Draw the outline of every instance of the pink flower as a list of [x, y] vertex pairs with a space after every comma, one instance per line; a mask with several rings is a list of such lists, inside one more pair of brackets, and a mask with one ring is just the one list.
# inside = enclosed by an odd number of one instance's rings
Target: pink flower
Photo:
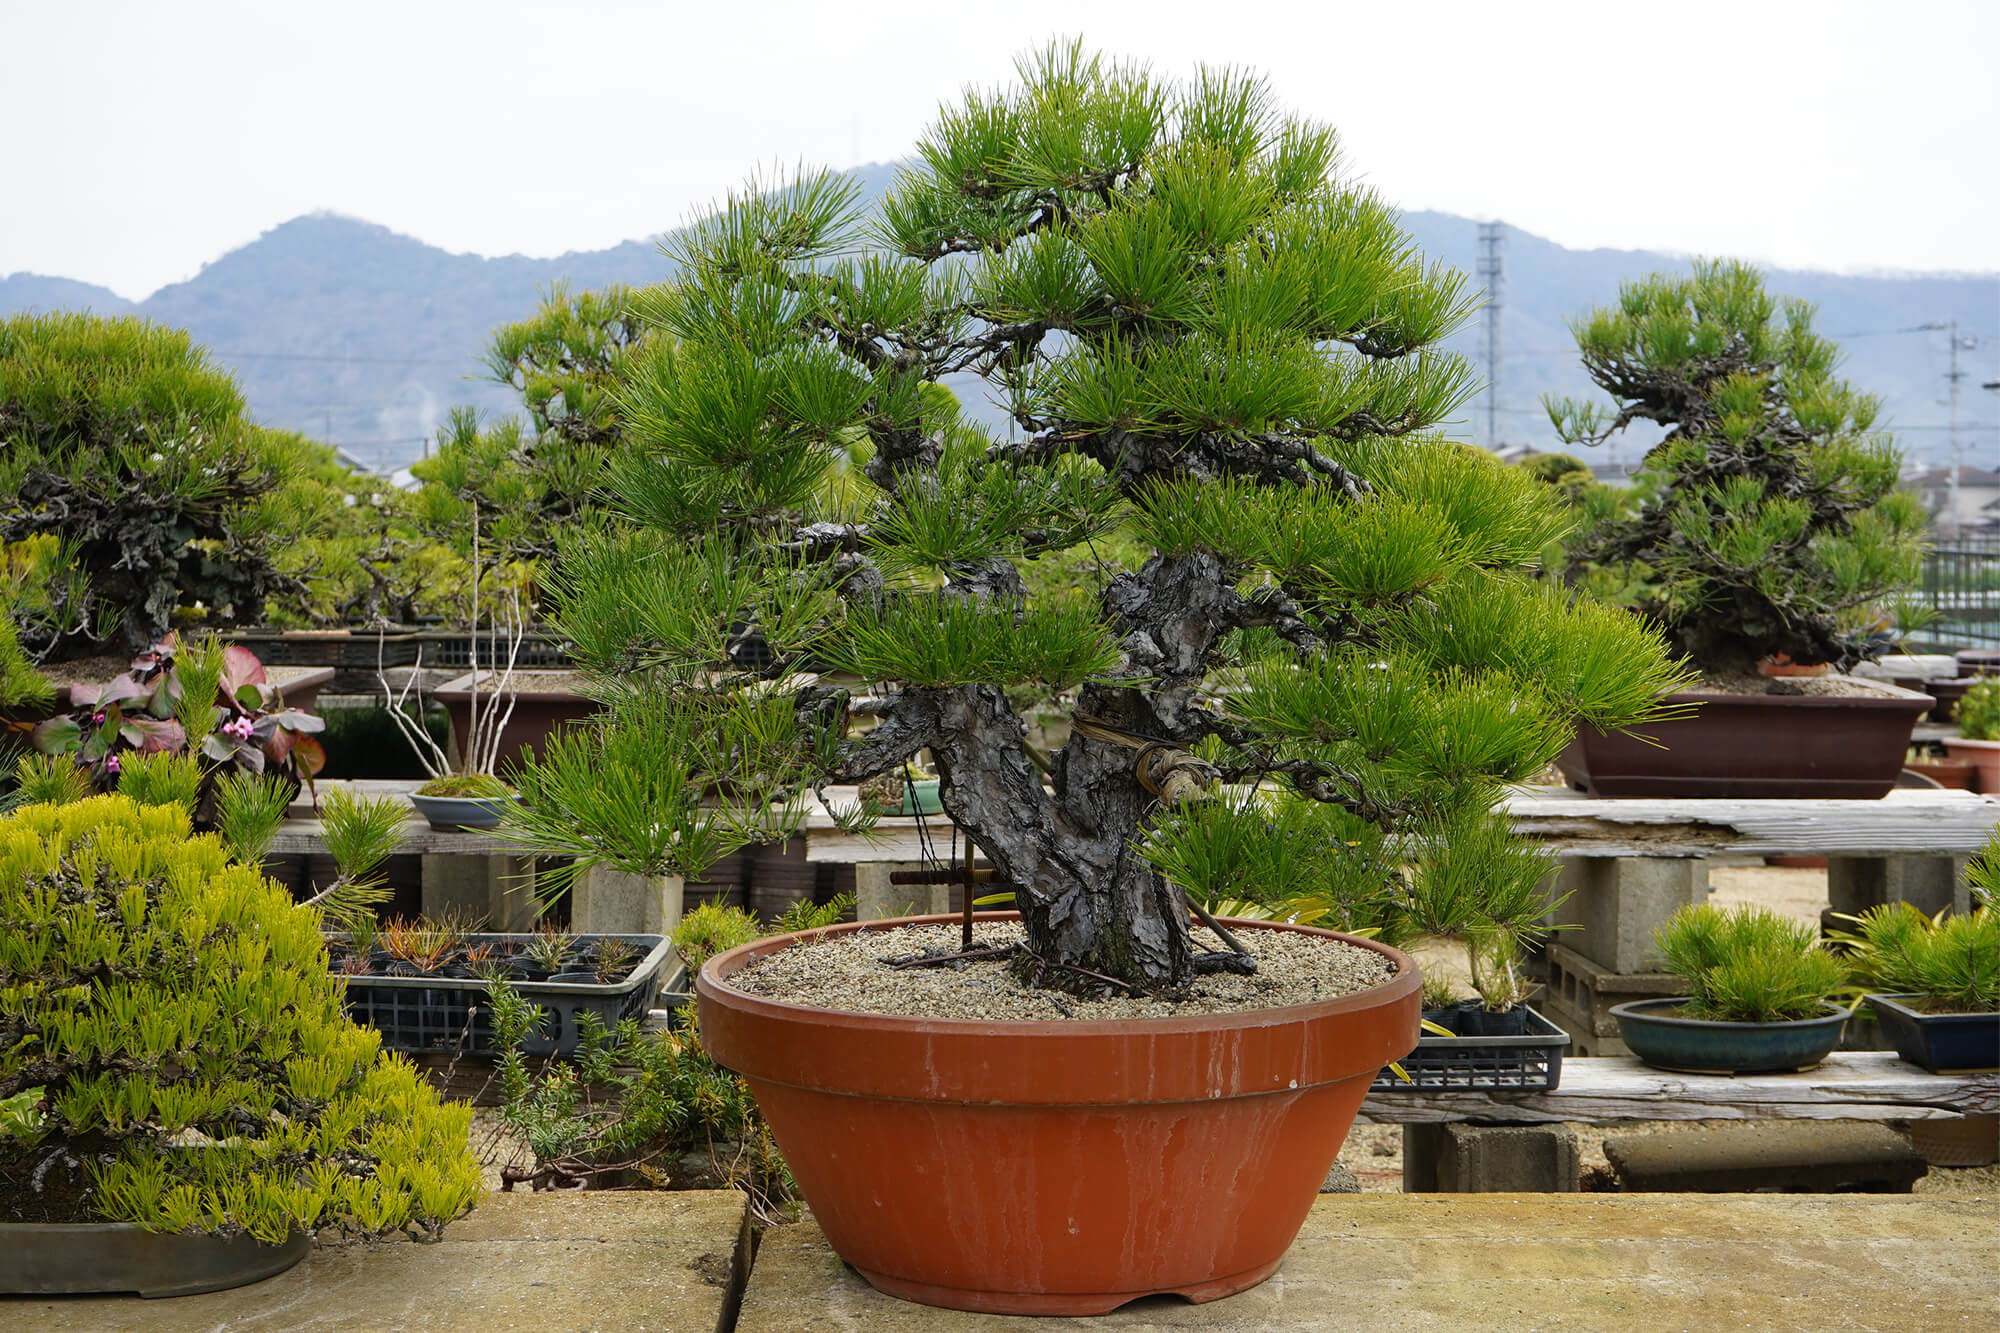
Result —
[[116, 774], [120, 772], [121, 768], [121, 762], [118, 756], [114, 754], [107, 756], [105, 763], [106, 771], [111, 774]]
[[96, 712], [93, 717], [93, 724], [102, 724], [106, 719], [106, 715], [102, 712]]

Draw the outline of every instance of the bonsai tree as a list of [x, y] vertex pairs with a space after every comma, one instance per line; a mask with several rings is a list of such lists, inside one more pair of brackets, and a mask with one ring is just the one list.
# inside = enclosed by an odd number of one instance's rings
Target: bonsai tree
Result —
[[[515, 836], [550, 853], [692, 872], [733, 845], [795, 829], [810, 791], [872, 778], [929, 751], [945, 811], [1011, 887], [1027, 931], [1016, 969], [1044, 986], [1174, 993], [1202, 970], [1254, 968], [1246, 953], [1197, 946], [1190, 913], [1191, 842], [1218, 823], [1240, 831], [1208, 873], [1235, 883], [1287, 876], [1288, 841], [1262, 801], [1276, 792], [1317, 812], [1308, 834], [1332, 844], [1364, 828], [1417, 860], [1440, 853], [1506, 855], [1507, 837], [1474, 838], [1501, 787], [1548, 764], [1579, 717], [1607, 729], [1641, 722], [1677, 676], [1656, 636], [1623, 613], [1570, 600], [1527, 577], [1538, 551], [1567, 525], [1562, 508], [1536, 480], [1436, 434], [1473, 387], [1468, 366], [1437, 346], [1475, 307], [1461, 275], [1423, 259], [1380, 199], [1337, 176], [1333, 131], [1281, 114], [1264, 83], [1237, 71], [1210, 71], [1183, 86], [1061, 44], [1021, 63], [1022, 87], [948, 107], [872, 220], [857, 215], [852, 184], [826, 174], [747, 193], [678, 235], [679, 279], [634, 298], [645, 327], [620, 393], [625, 425], [602, 489], [616, 522], [570, 533], [548, 587], [554, 617], [612, 708], [600, 723], [558, 739], [525, 772]], [[1043, 773], [1027, 752], [1012, 689], [1074, 699], [1070, 736]], [[1130, 539], [1070, 596], [1052, 579], [1031, 596], [1022, 569], [1114, 534]], [[942, 381], [971, 373], [1010, 420], [1005, 440], [969, 421]]]
[[[437, 451], [412, 469], [423, 484], [408, 501], [409, 516], [429, 539], [453, 557], [447, 578], [461, 585], [468, 577], [488, 588], [487, 616], [502, 608], [508, 588], [521, 590], [533, 605], [535, 571], [554, 556], [558, 531], [594, 514], [605, 460], [621, 436], [614, 396], [642, 330], [631, 310], [634, 291], [618, 285], [575, 295], [560, 283], [547, 290], [533, 316], [495, 330], [485, 357], [491, 378], [519, 392], [528, 420], [506, 419], [482, 425], [472, 409], [457, 409], [438, 433]], [[463, 614], [461, 606], [445, 607], [447, 615]]]
[[1605, 510], [1602, 522], [1572, 552], [1580, 566], [1610, 570], [1633, 604], [1660, 627], [1676, 650], [1695, 666], [1718, 677], [1750, 671], [1764, 658], [1846, 667], [1883, 649], [1869, 634], [1877, 609], [1915, 580], [1925, 520], [1919, 501], [1895, 489], [1900, 460], [1888, 437], [1874, 428], [1880, 403], [1835, 376], [1837, 348], [1813, 330], [1811, 305], [1770, 295], [1754, 267], [1732, 263], [1698, 263], [1689, 277], [1658, 275], [1622, 286], [1619, 305], [1597, 310], [1572, 324], [1586, 371], [1613, 400], [1612, 410], [1570, 399], [1545, 401], [1558, 434], [1567, 442], [1597, 445], [1642, 419], [1667, 427], [1665, 437], [1647, 456], [1648, 488], [1628, 515]]
[[25, 643], [41, 661], [86, 655], [120, 638], [130, 652], [142, 652], [185, 618], [221, 624], [255, 622], [267, 598], [281, 592], [303, 593], [305, 535], [346, 508], [339, 480], [346, 475], [325, 447], [247, 422], [240, 391], [182, 331], [134, 318], [62, 313], [0, 320], [0, 544], [52, 537], [61, 543], [63, 573], [20, 626]]
[[481, 1193], [480, 1172], [467, 1146], [470, 1106], [442, 1104], [412, 1064], [379, 1054], [379, 1035], [348, 1020], [320, 938], [320, 912], [299, 906], [211, 835], [189, 836], [186, 808], [111, 795], [64, 805], [32, 805], [0, 821], [0, 986], [9, 998], [1, 1018], [0, 1099], [12, 1112], [0, 1125], [0, 1177], [16, 1216], [53, 1221], [120, 1221], [164, 1232], [244, 1233], [274, 1243], [295, 1229], [430, 1236], [469, 1208]]
[[1820, 1017], [1822, 1003], [1846, 982], [1847, 965], [1826, 949], [1812, 925], [1750, 905], [1726, 911], [1705, 903], [1684, 907], [1653, 933], [1668, 971], [1688, 982], [1689, 993], [1682, 1016], [1702, 1020], [1741, 1023], [1783, 1022]]

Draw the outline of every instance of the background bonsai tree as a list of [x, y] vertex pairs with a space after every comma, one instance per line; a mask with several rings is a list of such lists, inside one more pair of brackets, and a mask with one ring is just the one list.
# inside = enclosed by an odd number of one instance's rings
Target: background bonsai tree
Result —
[[1883, 647], [1868, 634], [1878, 608], [1913, 583], [1921, 551], [1925, 516], [1917, 498], [1895, 491], [1900, 459], [1887, 436], [1874, 430], [1879, 401], [1834, 376], [1837, 348], [1812, 330], [1812, 306], [1768, 294], [1756, 269], [1740, 263], [1700, 263], [1687, 278], [1658, 275], [1623, 286], [1618, 306], [1597, 310], [1572, 325], [1587, 372], [1615, 400], [1612, 411], [1566, 398], [1545, 404], [1560, 436], [1571, 443], [1599, 444], [1640, 419], [1667, 426], [1667, 436], [1646, 457], [1652, 488], [1629, 515], [1611, 514], [1573, 553], [1582, 562], [1614, 570], [1635, 606], [1662, 627], [1673, 646], [1699, 669], [1722, 675], [1752, 671], [1759, 660], [1782, 654], [1794, 663], [1848, 666]]
[[129, 1222], [158, 1231], [251, 1235], [275, 1243], [295, 1229], [432, 1236], [481, 1194], [481, 1174], [467, 1144], [471, 1107], [442, 1104], [412, 1063], [379, 1053], [379, 1034], [348, 1019], [320, 937], [321, 913], [298, 905], [212, 836], [190, 836], [183, 805], [142, 806], [117, 794], [64, 805], [33, 805], [0, 820], [0, 986], [9, 998], [0, 1018], [0, 1100], [14, 1109], [0, 1133], [0, 1186], [14, 1215], [31, 1220]]
[[325, 446], [246, 422], [241, 392], [182, 331], [134, 318], [61, 313], [0, 320], [0, 544], [54, 538], [61, 544], [60, 579], [44, 586], [19, 629], [27, 647], [40, 661], [86, 655], [113, 645], [141, 653], [182, 620], [255, 624], [267, 599], [282, 592], [305, 596], [303, 577], [314, 569], [308, 534], [329, 531], [341, 521], [351, 477]]
[[[679, 234], [679, 280], [634, 299], [650, 330], [627, 367], [624, 435], [603, 490], [620, 523], [574, 533], [549, 584], [556, 618], [612, 707], [604, 721], [553, 746], [525, 774], [517, 835], [554, 853], [671, 861], [795, 827], [808, 789], [869, 778], [929, 750], [947, 813], [1014, 888], [1028, 936], [1017, 969], [1041, 985], [1174, 991], [1204, 968], [1250, 969], [1245, 955], [1195, 945], [1186, 883], [1163, 872], [1217, 783], [1279, 790], [1321, 812], [1320, 838], [1371, 828], [1413, 859], [1441, 846], [1508, 850], [1508, 839], [1455, 836], [1484, 822], [1501, 784], [1530, 776], [1560, 752], [1575, 718], [1616, 729], [1641, 721], [1676, 675], [1656, 637], [1624, 613], [1571, 602], [1524, 571], [1567, 520], [1540, 482], [1434, 434], [1472, 387], [1466, 365], [1435, 347], [1474, 308], [1460, 275], [1422, 259], [1381, 200], [1336, 176], [1333, 132], [1280, 114], [1263, 82], [1237, 71], [1206, 71], [1184, 86], [1060, 45], [1022, 62], [1023, 87], [950, 106], [866, 231], [845, 183], [825, 175], [745, 196]], [[1010, 690], [1076, 691], [1072, 731], [1044, 775], [1028, 754]], [[1253, 800], [1231, 805], [1243, 830], [1220, 872], [1248, 881], [1285, 875], [1289, 848]], [[1070, 596], [1057, 580], [1028, 596], [1023, 565], [1093, 544], [1114, 531], [1138, 558], [1102, 561]], [[1008, 416], [1005, 440], [968, 421], [940, 380], [974, 373]]]

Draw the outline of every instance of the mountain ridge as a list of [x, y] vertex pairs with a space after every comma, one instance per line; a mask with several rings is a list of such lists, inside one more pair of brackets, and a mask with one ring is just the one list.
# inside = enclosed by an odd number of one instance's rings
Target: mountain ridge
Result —
[[[454, 253], [366, 220], [322, 209], [290, 219], [205, 265], [194, 275], [133, 303], [100, 286], [57, 276], [19, 273], [0, 278], [0, 316], [35, 310], [88, 308], [102, 314], [137, 314], [184, 327], [237, 375], [256, 418], [339, 444], [371, 464], [393, 468], [418, 456], [451, 406], [469, 405], [486, 414], [510, 414], [518, 405], [506, 387], [483, 380], [482, 351], [492, 328], [531, 314], [541, 290], [560, 280], [576, 289], [663, 281], [673, 268], [652, 237], [549, 257]], [[2000, 274], [1928, 273], [1881, 277], [1766, 268], [1770, 289], [1820, 306], [1819, 328], [1843, 342], [1848, 377], [1884, 398], [1890, 427], [1913, 462], [1943, 463], [1947, 455], [1946, 335], [1912, 332], [1914, 325], [1960, 321], [1961, 416], [1966, 463], [2000, 466], [2000, 401], [1975, 386], [2000, 377]], [[1689, 265], [1689, 256], [1609, 247], [1576, 250], [1508, 226], [1498, 312], [1502, 334], [1498, 443], [1552, 446], [1540, 394], [1590, 394], [1564, 320], [1616, 299], [1619, 281]], [[1404, 214], [1403, 222], [1425, 255], [1473, 273], [1479, 253], [1478, 221], [1418, 209]], [[1447, 344], [1480, 365], [1485, 309]], [[872, 164], [854, 170], [864, 201], [885, 189], [896, 165]], [[1484, 397], [1474, 397], [1456, 434], [1487, 444]], [[974, 403], [973, 410], [997, 425], [998, 413]]]

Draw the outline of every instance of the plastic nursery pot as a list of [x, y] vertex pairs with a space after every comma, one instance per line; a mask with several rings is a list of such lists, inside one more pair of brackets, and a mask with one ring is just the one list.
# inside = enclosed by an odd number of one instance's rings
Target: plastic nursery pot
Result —
[[1826, 1001], [1820, 1005], [1821, 1016], [1802, 1020], [1761, 1023], [1726, 1022], [1679, 1017], [1676, 1011], [1689, 1000], [1682, 996], [1629, 1002], [1611, 1007], [1622, 1039], [1640, 1061], [1654, 1067], [1681, 1072], [1746, 1074], [1796, 1071], [1818, 1065], [1838, 1045], [1849, 1011]]
[[[727, 983], [751, 959], [788, 947], [798, 936], [770, 938], [717, 955], [696, 979], [700, 1031], [713, 1058], [744, 1076], [830, 1245], [880, 1291], [946, 1308], [1026, 1315], [1099, 1314], [1151, 1293], [1205, 1302], [1257, 1285], [1274, 1271], [1297, 1232], [1376, 1072], [1417, 1045], [1421, 979], [1411, 959], [1381, 944], [1299, 926], [1241, 921], [1235, 930], [1283, 929], [1340, 939], [1387, 956], [1397, 969], [1390, 980], [1365, 992], [1319, 1003], [1236, 1013], [1107, 1022], [1008, 1022], [935, 1019], [835, 1011], [748, 995]], [[891, 928], [903, 920], [835, 926], [829, 933]], [[955, 916], [904, 919], [937, 924]]]
[[1982, 1073], [2000, 1071], [2000, 1012], [1972, 1013], [1928, 1013], [1912, 1006], [1923, 997], [1911, 994], [1867, 994], [1864, 1000], [1874, 1013], [1882, 1033], [1902, 1059], [1936, 1074]]
[[1902, 769], [1914, 723], [1936, 703], [1929, 695], [1883, 685], [1867, 695], [1748, 695], [1690, 692], [1668, 695], [1668, 704], [1699, 704], [1694, 716], [1646, 724], [1643, 737], [1582, 727], [1557, 762], [1572, 785], [1597, 796], [1630, 797], [1879, 799], [1893, 788]]

